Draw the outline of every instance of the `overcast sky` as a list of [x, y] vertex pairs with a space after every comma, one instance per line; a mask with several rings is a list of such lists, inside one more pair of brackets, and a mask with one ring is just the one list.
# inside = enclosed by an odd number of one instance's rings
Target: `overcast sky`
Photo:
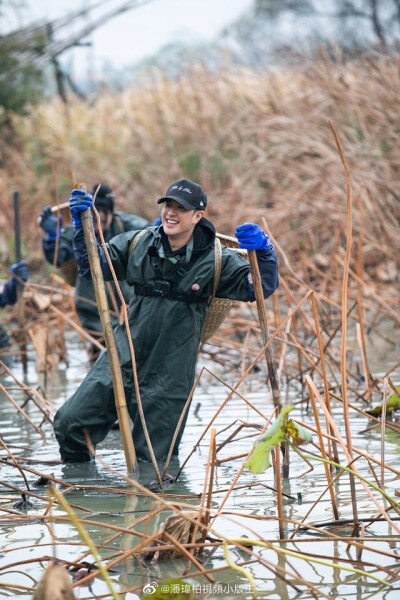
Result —
[[[82, 59], [86, 62], [85, 54], [91, 53], [97, 64], [108, 60], [116, 67], [126, 67], [154, 53], [164, 45], [174, 41], [210, 41], [228, 24], [236, 19], [253, 4], [253, 0], [145, 0], [141, 5], [109, 21], [95, 31], [90, 37], [92, 44], [91, 50], [79, 49]], [[95, 0], [26, 0], [22, 23], [24, 25], [43, 17], [53, 19], [95, 4]], [[123, 4], [123, 0], [110, 0], [93, 15], [100, 14]], [[2, 31], [16, 21], [2, 19]], [[86, 22], [90, 23], [91, 16]], [[81, 28], [84, 21], [80, 21]]]

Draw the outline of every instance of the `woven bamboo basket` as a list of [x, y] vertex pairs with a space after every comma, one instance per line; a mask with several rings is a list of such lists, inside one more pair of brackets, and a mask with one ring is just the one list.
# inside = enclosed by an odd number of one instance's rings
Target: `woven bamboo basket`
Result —
[[77, 271], [77, 264], [74, 259], [65, 263], [57, 268], [57, 274], [61, 277], [70, 285], [74, 287], [76, 283]]
[[203, 326], [200, 341], [205, 342], [214, 335], [214, 334], [223, 322], [234, 305], [234, 301], [229, 299], [213, 297], [209, 305], [207, 315]]
[[213, 294], [209, 304], [206, 318], [203, 327], [200, 340], [204, 342], [211, 338], [223, 322], [235, 304], [235, 300], [215, 297], [215, 293], [218, 287], [221, 270], [222, 253], [221, 240], [224, 246], [234, 249], [242, 254], [247, 259], [247, 252], [239, 248], [238, 241], [234, 238], [217, 233], [217, 238], [215, 248], [215, 270], [213, 290]]

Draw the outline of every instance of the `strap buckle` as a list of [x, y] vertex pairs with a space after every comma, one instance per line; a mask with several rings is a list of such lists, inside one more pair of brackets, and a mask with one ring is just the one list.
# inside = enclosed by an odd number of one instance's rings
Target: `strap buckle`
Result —
[[163, 280], [155, 280], [154, 282], [154, 286], [153, 290], [154, 294], [162, 296], [167, 296], [171, 294], [171, 284], [169, 281]]

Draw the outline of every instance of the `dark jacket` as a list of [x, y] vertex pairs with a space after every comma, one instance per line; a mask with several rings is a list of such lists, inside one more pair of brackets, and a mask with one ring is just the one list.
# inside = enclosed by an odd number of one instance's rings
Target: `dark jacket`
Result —
[[[15, 304], [17, 300], [17, 288], [18, 286], [16, 278], [12, 278], [4, 284], [0, 290], [0, 308], [3, 308], [4, 306], [11, 305]], [[8, 333], [4, 327], [0, 322], [0, 349], [10, 346], [10, 339]], [[9, 361], [9, 357], [2, 356], [2, 360], [7, 363], [11, 365]]]

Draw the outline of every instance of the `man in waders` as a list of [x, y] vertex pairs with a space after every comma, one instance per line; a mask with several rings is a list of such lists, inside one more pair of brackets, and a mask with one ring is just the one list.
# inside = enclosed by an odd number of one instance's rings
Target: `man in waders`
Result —
[[[133, 231], [119, 235], [109, 241], [107, 247], [117, 278], [134, 287], [135, 293], [130, 302], [128, 313], [130, 332], [134, 345], [139, 386], [146, 424], [157, 461], [163, 461], [167, 456], [176, 427], [194, 382], [196, 361], [202, 328], [213, 287], [215, 227], [203, 216], [207, 203], [207, 197], [200, 185], [188, 180], [180, 180], [170, 185], [165, 196], [157, 201], [162, 204], [161, 225], [148, 227], [132, 252], [132, 242], [139, 232]], [[103, 352], [75, 393], [56, 413], [54, 423], [55, 432], [63, 462], [77, 462], [91, 460], [83, 434], [86, 429], [95, 446], [105, 438], [116, 418], [116, 413], [111, 374], [106, 352]], [[238, 227], [235, 234], [241, 247], [256, 250], [265, 299], [278, 287], [278, 271], [275, 251], [267, 235], [256, 224], [247, 223]], [[216, 296], [246, 302], [255, 300], [248, 262], [234, 250], [223, 247], [221, 274]], [[128, 409], [133, 423], [133, 437], [138, 460], [149, 461], [150, 456], [136, 402], [131, 358], [125, 325], [116, 326], [115, 336], [118, 347]], [[81, 277], [91, 277], [80, 213], [92, 206], [91, 196], [75, 189], [69, 201], [74, 228], [74, 246]], [[109, 280], [110, 274], [103, 250], [98, 248], [105, 278]], [[174, 449], [174, 454], [178, 454], [178, 446], [184, 427], [183, 422]]]
[[[18, 296], [17, 291], [18, 287], [18, 283], [24, 282], [29, 279], [29, 273], [27, 265], [25, 261], [21, 261], [11, 266], [11, 271], [14, 275], [0, 287], [0, 308], [9, 305], [13, 305], [17, 302]], [[7, 350], [10, 345], [10, 338], [4, 326], [0, 322], [0, 359], [7, 363], [10, 363], [10, 357], [7, 356]]]
[[[47, 235], [43, 240], [43, 251], [48, 262], [54, 265], [54, 256], [57, 249], [57, 237], [59, 237], [56, 266], [61, 268], [61, 273], [63, 273], [70, 284], [75, 286], [75, 304], [78, 316], [83, 328], [91, 335], [103, 343], [103, 334], [92, 281], [84, 278], [78, 274], [73, 249], [73, 240], [74, 228], [70, 226], [65, 228], [60, 227], [59, 221], [52, 211], [50, 206], [45, 206], [39, 218], [39, 224]], [[123, 232], [141, 230], [150, 224], [146, 220], [138, 216], [114, 211], [114, 198], [112, 190], [107, 184], [101, 184], [96, 197], [95, 205], [100, 217], [103, 234], [106, 241]], [[113, 282], [109, 282], [106, 287], [107, 296], [114, 326], [118, 323], [118, 312], [120, 308], [120, 301]], [[128, 304], [134, 291], [125, 282], [121, 282], [121, 291]], [[99, 353], [97, 346], [93, 345], [90, 349], [90, 359], [93, 364]], [[99, 240], [96, 219], [94, 222], [96, 235]], [[98, 185], [94, 185], [92, 195], [96, 192]]]

